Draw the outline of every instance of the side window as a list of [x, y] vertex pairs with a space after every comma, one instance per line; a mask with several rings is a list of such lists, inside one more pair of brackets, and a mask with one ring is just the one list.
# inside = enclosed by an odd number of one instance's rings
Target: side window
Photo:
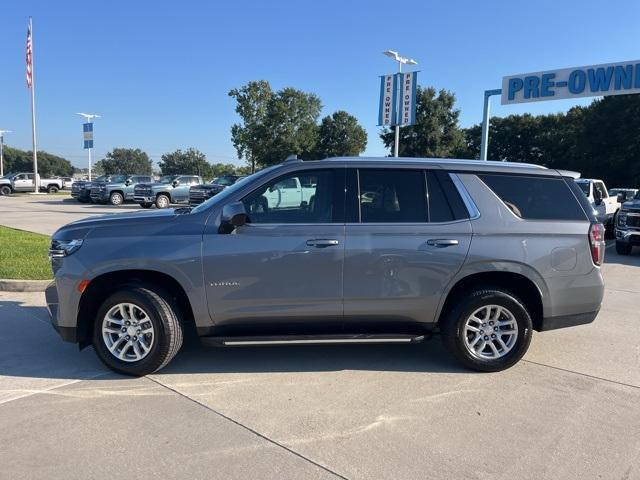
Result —
[[423, 170], [363, 169], [359, 169], [359, 200], [361, 223], [419, 223], [426, 222], [428, 218], [425, 184], [425, 175]]
[[249, 216], [250, 224], [340, 223], [344, 222], [344, 169], [323, 169], [321, 170], [305, 170], [291, 173], [267, 183], [251, 193], [242, 200]]
[[482, 174], [478, 177], [497, 195], [514, 214], [524, 219], [551, 220], [586, 220], [586, 216], [580, 205], [563, 179], [537, 176], [503, 175], [491, 174]]
[[429, 211], [429, 222], [449, 222], [470, 217], [457, 189], [448, 173], [440, 171], [427, 171], [427, 184]]

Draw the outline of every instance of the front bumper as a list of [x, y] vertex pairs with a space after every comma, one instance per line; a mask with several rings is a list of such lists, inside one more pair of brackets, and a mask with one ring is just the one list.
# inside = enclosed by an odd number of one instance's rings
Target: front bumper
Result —
[[90, 192], [86, 190], [81, 190], [74, 192], [72, 190], [71, 197], [75, 198], [79, 200], [87, 200], [87, 201], [91, 199]]
[[134, 202], [139, 203], [154, 203], [155, 201], [155, 197], [148, 195], [135, 195], [134, 198]]
[[617, 228], [615, 234], [617, 243], [618, 242], [636, 246], [640, 246], [640, 230], [636, 230], [626, 229]]
[[61, 326], [59, 323], [59, 298], [55, 282], [51, 282], [47, 287], [45, 291], [45, 295], [47, 306], [51, 319], [52, 326], [59, 334], [63, 340], [68, 342], [77, 343], [77, 327]]
[[109, 200], [109, 196], [108, 192], [104, 191], [99, 191], [101, 192], [91, 192], [90, 196], [91, 200], [98, 202], [104, 202]]

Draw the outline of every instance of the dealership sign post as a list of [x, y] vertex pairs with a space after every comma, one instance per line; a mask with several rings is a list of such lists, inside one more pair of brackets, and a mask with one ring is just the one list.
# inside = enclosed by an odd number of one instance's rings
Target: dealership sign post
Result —
[[480, 156], [481, 160], [487, 160], [489, 113], [489, 97], [495, 95], [501, 95], [501, 104], [505, 105], [563, 99], [571, 99], [598, 96], [604, 96], [640, 93], [640, 60], [578, 67], [508, 76], [502, 79], [502, 89], [485, 91]]
[[394, 147], [395, 156], [398, 157], [399, 129], [402, 126], [411, 125], [415, 123], [416, 119], [416, 107], [417, 71], [412, 72], [399, 72], [395, 74], [381, 76], [380, 91], [380, 100], [378, 118], [378, 125], [390, 127], [395, 126], [396, 132], [396, 139]]

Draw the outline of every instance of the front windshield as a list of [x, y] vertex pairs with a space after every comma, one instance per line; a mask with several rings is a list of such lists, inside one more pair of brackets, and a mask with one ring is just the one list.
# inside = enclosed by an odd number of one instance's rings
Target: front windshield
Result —
[[589, 183], [587, 182], [576, 182], [581, 189], [582, 189], [583, 193], [587, 196], [589, 195]]
[[179, 176], [175, 175], [165, 175], [160, 178], [159, 183], [165, 184], [169, 184], [173, 182], [173, 180], [177, 178]]
[[211, 183], [217, 185], [225, 186], [229, 186], [233, 185], [235, 180], [234, 177], [220, 177], [211, 182]]
[[102, 175], [104, 176], [100, 176], [95, 179], [94, 182], [105, 182], [109, 181], [110, 176], [106, 175]]
[[1, 178], [4, 178], [9, 179], [15, 176], [17, 174], [13, 172], [9, 172], [11, 173], [8, 173]]
[[240, 179], [235, 183], [214, 196], [192, 209], [191, 213], [196, 213], [204, 210], [220, 202], [224, 202], [227, 198], [243, 187], [250, 181], [258, 180], [273, 170], [279, 167], [279, 165], [275, 165], [264, 169]]

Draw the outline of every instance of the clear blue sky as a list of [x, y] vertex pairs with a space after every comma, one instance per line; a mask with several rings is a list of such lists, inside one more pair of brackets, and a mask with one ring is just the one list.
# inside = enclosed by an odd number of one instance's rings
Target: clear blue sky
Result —
[[[68, 157], [76, 166], [85, 166], [80, 119], [74, 112], [95, 112], [104, 116], [95, 125], [96, 160], [113, 147], [141, 147], [157, 162], [163, 152], [194, 146], [203, 151], [211, 162], [238, 162], [230, 137], [230, 126], [235, 122], [234, 103], [226, 92], [251, 80], [266, 79], [277, 89], [287, 85], [318, 94], [324, 103], [323, 116], [341, 108], [355, 115], [369, 133], [368, 155], [387, 154], [379, 139], [377, 123], [378, 75], [394, 72], [395, 65], [380, 52], [390, 48], [420, 61], [420, 84], [449, 89], [455, 93], [463, 127], [480, 122], [483, 90], [499, 87], [503, 75], [640, 58], [638, 34], [640, 2], [633, 0], [610, 2], [577, 0], [525, 2], [503, 1], [307, 1], [122, 1], [52, 1], [4, 0], [0, 8], [0, 128], [14, 131], [4, 138], [9, 145], [31, 149], [29, 93], [25, 84], [25, 40], [29, 14], [34, 17], [34, 46], [37, 104], [38, 148]], [[558, 101], [503, 107], [495, 100], [494, 115], [527, 112], [538, 113], [564, 111], [577, 102]]]

